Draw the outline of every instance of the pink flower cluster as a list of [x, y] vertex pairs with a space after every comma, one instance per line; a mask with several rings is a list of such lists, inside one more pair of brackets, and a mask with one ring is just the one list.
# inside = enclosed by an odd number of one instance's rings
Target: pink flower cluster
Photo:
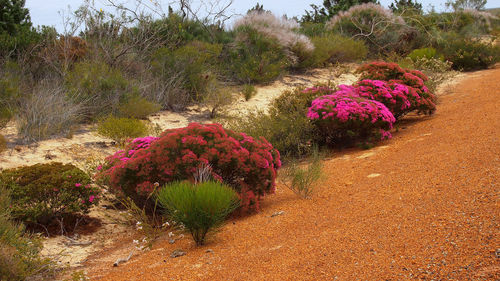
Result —
[[321, 96], [313, 101], [307, 115], [309, 119], [328, 130], [366, 130], [370, 131], [377, 129], [384, 133], [381, 135], [385, 138], [390, 138], [389, 130], [391, 129], [395, 120], [393, 115], [384, 104], [361, 96], [356, 92], [354, 87], [345, 85], [341, 85], [338, 91], [331, 95]]
[[274, 192], [277, 172], [281, 165], [279, 152], [269, 143], [264, 139], [255, 139], [243, 133], [238, 133], [226, 130], [219, 124], [211, 124], [203, 125], [196, 123], [191, 123], [188, 127], [164, 131], [160, 138], [143, 138], [132, 141], [125, 149], [106, 159], [107, 163], [96, 176], [116, 192], [122, 192], [140, 204], [144, 204], [149, 193], [153, 191], [155, 181], [161, 185], [176, 180], [192, 180], [194, 174], [199, 167], [206, 164], [211, 164], [214, 179], [220, 179], [234, 188], [240, 195], [243, 207], [258, 210], [258, 200], [261, 196]]

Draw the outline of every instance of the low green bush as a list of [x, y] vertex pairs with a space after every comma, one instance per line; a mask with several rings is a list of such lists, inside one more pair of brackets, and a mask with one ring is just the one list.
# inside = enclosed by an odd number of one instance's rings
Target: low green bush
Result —
[[311, 40], [315, 47], [312, 55], [301, 63], [301, 67], [319, 67], [324, 66], [330, 63], [339, 63], [357, 61], [364, 59], [367, 55], [368, 49], [363, 41], [353, 39], [339, 35], [330, 34], [319, 37], [313, 37]]
[[231, 188], [219, 182], [205, 182], [194, 185], [188, 182], [176, 182], [167, 185], [158, 191], [157, 197], [159, 202], [163, 207], [168, 217], [172, 220], [182, 224], [186, 230], [190, 232], [197, 245], [203, 245], [206, 240], [206, 236], [222, 225], [228, 215], [238, 208], [239, 200], [237, 193]]
[[12, 203], [10, 197], [10, 192], [5, 187], [0, 185], [0, 280], [19, 281], [24, 280], [34, 275], [49, 271], [51, 266], [50, 260], [39, 257], [39, 253], [42, 247], [40, 240], [25, 233], [24, 225], [12, 221], [11, 210]]
[[120, 118], [112, 116], [108, 116], [108, 117], [98, 122], [97, 127], [97, 133], [103, 136], [111, 139], [115, 141], [121, 146], [127, 139], [131, 138], [135, 138], [139, 137], [146, 136], [149, 132], [148, 126], [142, 121], [137, 119], [127, 118], [124, 117]]
[[55, 220], [63, 220], [64, 218], [87, 213], [92, 205], [97, 203], [99, 195], [99, 189], [91, 185], [89, 176], [87, 174], [71, 164], [56, 163], [38, 164], [31, 166], [25, 166], [18, 168], [5, 170], [0, 173], [0, 187], [9, 191], [11, 196], [12, 202], [11, 212], [13, 218], [24, 222], [44, 225], [48, 225]]
[[242, 89], [242, 92], [246, 101], [250, 100], [256, 93], [256, 90], [254, 86], [250, 84], [245, 84]]
[[118, 114], [123, 117], [129, 118], [142, 119], [146, 119], [150, 115], [157, 112], [162, 108], [158, 103], [151, 102], [144, 98], [139, 96], [134, 96], [126, 101], [126, 102], [120, 105], [118, 109]]
[[472, 70], [485, 69], [493, 65], [500, 60], [500, 45], [496, 44], [492, 41], [489, 42], [478, 38], [465, 38], [457, 36], [453, 36], [453, 34], [448, 34], [438, 47], [443, 54], [445, 59], [453, 63], [452, 66], [454, 70], [468, 71]]
[[435, 48], [429, 47], [427, 48], [422, 48], [413, 50], [408, 56], [413, 62], [415, 62], [420, 59], [424, 58], [425, 59], [439, 59], [444, 60], [443, 56], [438, 54]]

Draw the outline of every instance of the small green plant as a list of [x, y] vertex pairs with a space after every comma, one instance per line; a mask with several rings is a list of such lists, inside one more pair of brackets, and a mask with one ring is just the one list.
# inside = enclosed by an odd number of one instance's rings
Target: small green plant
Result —
[[313, 154], [311, 157], [311, 162], [305, 168], [301, 165], [294, 161], [283, 167], [281, 173], [281, 183], [291, 190], [295, 193], [303, 198], [309, 198], [314, 190], [314, 185], [317, 181], [321, 179], [322, 175], [322, 164], [320, 155], [317, 148], [313, 148]]
[[130, 138], [135, 138], [145, 136], [147, 135], [149, 131], [148, 127], [145, 123], [140, 120], [129, 118], [121, 118], [110, 116], [105, 119], [101, 120], [97, 125], [97, 133], [102, 136], [107, 137], [114, 140], [120, 145], [124, 144], [125, 141]]
[[119, 106], [118, 111], [118, 115], [122, 117], [140, 119], [146, 119], [150, 115], [159, 111], [162, 108], [159, 104], [151, 102], [142, 97], [138, 96], [135, 96], [130, 98], [124, 103]]
[[250, 100], [256, 93], [256, 90], [254, 86], [250, 84], [245, 84], [242, 89], [242, 92], [246, 101]]
[[203, 99], [203, 103], [209, 110], [209, 117], [212, 119], [217, 117], [223, 110], [227, 106], [231, 104], [233, 100], [233, 96], [229, 88], [219, 86], [217, 82], [213, 81], [212, 85], [208, 89], [208, 90]]
[[444, 60], [443, 56], [438, 54], [435, 48], [430, 47], [428, 48], [422, 48], [413, 50], [408, 56], [414, 63], [418, 60], [423, 58], [428, 60], [433, 59], [437, 59]]
[[0, 153], [4, 151], [7, 147], [7, 142], [6, 138], [2, 135], [0, 133]]
[[206, 236], [222, 225], [228, 215], [234, 211], [239, 205], [239, 200], [235, 191], [231, 188], [219, 182], [205, 182], [194, 185], [186, 181], [184, 182], [177, 182], [167, 185], [158, 192], [157, 196], [160, 203], [166, 211], [167, 216], [173, 220], [182, 224], [191, 234], [197, 246], [205, 244]]

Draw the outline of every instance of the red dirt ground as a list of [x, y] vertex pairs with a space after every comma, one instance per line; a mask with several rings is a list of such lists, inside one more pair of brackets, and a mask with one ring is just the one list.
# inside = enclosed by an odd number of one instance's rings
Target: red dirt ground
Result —
[[[285, 188], [278, 188], [277, 194], [264, 199], [261, 213], [231, 221], [205, 247], [196, 247], [190, 239], [184, 239], [171, 246], [165, 241], [157, 242], [153, 250], [133, 258], [127, 263], [114, 268], [107, 264], [96, 267], [87, 274], [95, 280], [410, 280], [500, 280], [500, 239], [499, 233], [500, 133], [500, 68], [470, 74], [451, 91], [441, 94], [437, 113], [430, 117], [407, 116], [401, 123], [393, 138], [370, 150], [352, 150], [334, 154], [325, 163], [326, 180], [318, 186], [310, 200], [301, 199]], [[182, 248], [188, 254], [174, 259], [168, 256], [176, 248]], [[276, 211], [284, 211], [283, 215], [271, 217]]]

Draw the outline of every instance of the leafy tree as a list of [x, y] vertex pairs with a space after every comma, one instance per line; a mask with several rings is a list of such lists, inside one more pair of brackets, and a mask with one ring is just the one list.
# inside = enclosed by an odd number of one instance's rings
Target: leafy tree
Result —
[[21, 27], [31, 27], [31, 23], [28, 9], [24, 8], [25, 0], [0, 0], [0, 33], [7, 33], [12, 36], [16, 35]]
[[317, 22], [315, 23], [325, 22], [341, 11], [345, 11], [353, 6], [366, 3], [374, 3], [379, 4], [379, 0], [323, 0], [323, 6], [321, 7], [313, 4], [311, 5], [312, 11], [306, 11], [306, 15], [303, 16], [301, 20], [303, 22]]
[[414, 13], [422, 14], [423, 13], [422, 4], [417, 2], [417, 0], [413, 1], [414, 0], [395, 0], [389, 7], [393, 12], [397, 13], [401, 13], [407, 11]]
[[454, 9], [455, 11], [460, 10], [471, 9], [480, 10], [484, 9], [485, 6], [487, 2], [487, 0], [458, 0], [452, 1], [454, 0], [448, 0], [446, 4], [446, 5], [449, 9], [450, 7]]

